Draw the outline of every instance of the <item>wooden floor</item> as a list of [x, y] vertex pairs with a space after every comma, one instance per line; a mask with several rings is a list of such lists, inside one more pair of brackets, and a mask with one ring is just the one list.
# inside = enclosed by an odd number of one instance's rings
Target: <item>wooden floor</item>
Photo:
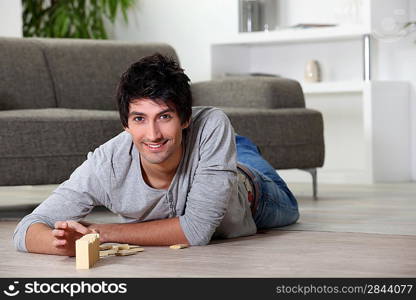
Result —
[[[302, 184], [290, 184], [300, 203], [301, 217], [297, 224], [248, 237], [234, 239], [213, 241], [210, 245], [179, 250], [172, 250], [167, 247], [145, 247], [145, 251], [132, 256], [120, 257], [111, 256], [101, 259], [94, 268], [87, 270], [75, 270], [75, 258], [57, 256], [21, 253], [14, 251], [11, 238], [18, 218], [32, 209], [33, 205], [49, 193], [53, 186], [12, 188], [0, 187], [0, 220], [0, 277], [416, 277], [416, 183], [402, 184], [352, 185], [319, 185], [319, 201], [314, 201], [311, 196], [310, 185]], [[113, 222], [118, 219], [102, 210], [97, 210], [88, 219], [92, 221]], [[24, 206], [19, 207], [15, 204], [20, 198]]]

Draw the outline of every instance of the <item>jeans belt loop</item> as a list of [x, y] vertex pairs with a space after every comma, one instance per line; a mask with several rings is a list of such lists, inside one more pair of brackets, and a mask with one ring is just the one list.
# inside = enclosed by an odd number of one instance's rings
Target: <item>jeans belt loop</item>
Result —
[[[238, 163], [238, 167], [242, 172], [245, 176], [244, 184], [248, 193], [249, 197], [250, 204], [253, 218], [257, 210], [258, 201], [259, 193], [259, 188], [255, 181], [254, 180], [254, 176], [252, 172], [247, 168], [246, 167], [239, 164]], [[252, 197], [252, 201], [250, 201], [250, 193], [253, 198]]]

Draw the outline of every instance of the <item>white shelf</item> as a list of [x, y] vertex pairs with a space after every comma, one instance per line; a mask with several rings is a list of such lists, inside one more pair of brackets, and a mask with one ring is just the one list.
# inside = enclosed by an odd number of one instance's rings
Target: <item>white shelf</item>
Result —
[[[325, 163], [318, 176], [319, 182], [338, 183], [365, 183], [403, 181], [411, 180], [411, 122], [409, 114], [409, 84], [405, 82], [377, 81], [378, 71], [374, 63], [371, 71], [374, 80], [364, 82], [363, 74], [369, 64], [370, 56], [374, 62], [378, 62], [377, 49], [382, 45], [375, 39], [363, 39], [375, 31], [385, 18], [388, 11], [393, 12], [398, 7], [405, 7], [405, 1], [377, 0], [362, 0], [362, 25], [342, 25], [334, 27], [302, 29], [287, 29], [265, 32], [236, 33], [221, 37], [211, 46], [211, 72], [213, 77], [228, 73], [264, 73], [277, 74], [302, 81], [306, 63], [311, 60], [317, 60], [321, 67], [322, 82], [314, 83], [300, 82], [305, 96], [306, 107], [320, 111], [324, 120], [325, 152]], [[311, 181], [307, 173], [294, 170], [287, 170], [282, 173], [291, 181]], [[316, 9], [316, 2], [308, 4], [310, 11]], [[304, 14], [309, 13], [308, 8], [302, 7]], [[280, 12], [290, 14], [291, 7], [287, 6], [289, 10]], [[345, 4], [340, 3], [339, 9]]]
[[240, 45], [263, 44], [292, 43], [296, 43], [312, 41], [338, 40], [353, 39], [359, 38], [371, 32], [362, 26], [341, 25], [343, 26], [320, 28], [298, 29], [286, 29], [264, 32], [251, 32], [239, 33], [235, 35], [227, 37], [227, 39], [221, 40], [213, 43], [214, 46], [219, 45]]
[[364, 88], [364, 81], [339, 81], [337, 82], [325, 82], [309, 83], [303, 82], [301, 84], [304, 94], [318, 94], [341, 93], [362, 93]]

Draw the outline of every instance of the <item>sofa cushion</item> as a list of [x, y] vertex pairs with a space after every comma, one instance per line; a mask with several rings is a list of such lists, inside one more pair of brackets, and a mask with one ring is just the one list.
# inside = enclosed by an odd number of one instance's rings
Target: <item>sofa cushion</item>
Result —
[[37, 39], [44, 44], [44, 49], [55, 87], [58, 107], [65, 108], [109, 110], [116, 110], [115, 94], [117, 84], [122, 73], [133, 63], [145, 56], [159, 52], [162, 54], [171, 56], [178, 60], [177, 56], [173, 48], [164, 44], [142, 44], [111, 41], [87, 40], [43, 39]]
[[323, 124], [322, 113], [311, 109], [296, 108], [288, 109], [274, 109], [236, 108], [220, 107], [230, 119], [236, 133], [250, 138], [260, 149], [263, 156], [271, 165], [277, 169], [304, 168], [314, 168], [322, 166], [324, 162], [324, 147]]
[[0, 185], [43, 184], [52, 184], [59, 183], [67, 179], [74, 169], [80, 165], [86, 158], [87, 153], [123, 131], [118, 113], [114, 111], [80, 110], [53, 108], [49, 109], [35, 109], [0, 111], [0, 160], [1, 169]]
[[56, 107], [56, 103], [52, 83], [42, 50], [34, 39], [4, 38], [0, 38], [0, 110], [17, 109], [37, 108]]

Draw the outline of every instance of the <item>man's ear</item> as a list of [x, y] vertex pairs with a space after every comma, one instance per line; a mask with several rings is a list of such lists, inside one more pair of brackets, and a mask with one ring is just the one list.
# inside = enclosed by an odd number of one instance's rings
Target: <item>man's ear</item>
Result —
[[124, 130], [129, 133], [131, 134], [129, 127], [124, 127]]
[[182, 129], [184, 129], [188, 128], [191, 123], [191, 119], [187, 121], [181, 125]]

